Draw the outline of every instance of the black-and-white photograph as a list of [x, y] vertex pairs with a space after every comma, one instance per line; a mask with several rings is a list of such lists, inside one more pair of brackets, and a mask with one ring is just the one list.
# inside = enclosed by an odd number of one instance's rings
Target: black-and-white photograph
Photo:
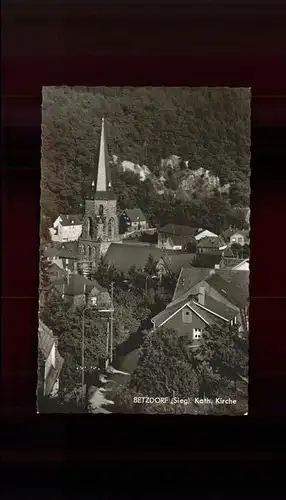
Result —
[[244, 416], [248, 411], [250, 190], [250, 148], [251, 92], [249, 88], [213, 87], [60, 87], [42, 88], [41, 201], [37, 404], [39, 413], [172, 414]]

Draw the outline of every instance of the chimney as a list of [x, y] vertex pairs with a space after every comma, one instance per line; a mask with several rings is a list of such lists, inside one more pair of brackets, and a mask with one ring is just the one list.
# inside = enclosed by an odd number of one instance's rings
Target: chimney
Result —
[[205, 288], [203, 287], [199, 287], [199, 291], [198, 298], [199, 304], [204, 305], [205, 303]]

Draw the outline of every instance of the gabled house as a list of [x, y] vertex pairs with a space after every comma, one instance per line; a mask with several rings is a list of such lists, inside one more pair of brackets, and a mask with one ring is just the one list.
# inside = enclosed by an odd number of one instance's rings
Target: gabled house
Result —
[[197, 243], [197, 253], [202, 254], [200, 253], [209, 254], [215, 254], [219, 252], [223, 244], [223, 243], [219, 237], [215, 237], [207, 236], [205, 237], [200, 239]]
[[198, 232], [195, 236], [195, 238], [197, 242], [201, 240], [203, 238], [208, 237], [215, 238], [219, 238], [219, 236], [214, 233], [210, 231], [205, 229]]
[[141, 209], [137, 208], [131, 209], [125, 209], [122, 213], [120, 217], [120, 234], [135, 230], [136, 231], [144, 230], [148, 228], [147, 220], [144, 214]]
[[77, 215], [68, 215], [60, 214], [57, 218], [53, 224], [53, 226], [50, 231], [52, 241], [64, 242], [69, 241], [77, 241], [81, 235], [82, 231], [82, 220], [81, 216]]
[[198, 287], [198, 294], [190, 294], [186, 297], [170, 304], [159, 314], [152, 318], [153, 328], [154, 331], [162, 327], [169, 328], [175, 330], [179, 337], [184, 337], [191, 348], [197, 348], [204, 333], [205, 328], [213, 325], [222, 326], [230, 323], [235, 324], [239, 312], [237, 308], [219, 302], [206, 294], [205, 287]]
[[57, 264], [53, 262], [50, 266], [49, 269], [49, 271], [50, 281], [54, 281], [53, 280], [62, 278], [67, 277], [67, 271], [61, 267]]
[[59, 389], [59, 382], [60, 374], [64, 361], [58, 350], [57, 343], [57, 338], [54, 336], [52, 331], [39, 319], [38, 336], [38, 396], [56, 396]]
[[246, 244], [249, 244], [249, 231], [245, 230], [240, 230], [231, 228], [224, 232], [223, 236], [226, 242], [232, 244], [234, 243], [243, 246]]
[[[198, 340], [205, 327], [215, 323], [218, 317], [231, 324], [239, 326], [239, 331], [248, 331], [248, 302], [249, 294], [248, 290], [249, 278], [249, 272], [226, 270], [208, 271], [204, 269], [198, 270], [183, 269], [180, 274], [173, 297], [172, 302], [160, 313], [151, 320], [155, 330], [168, 322], [168, 327], [177, 331], [179, 336], [184, 335], [196, 335], [197, 329], [201, 330]], [[199, 310], [195, 308], [195, 322], [193, 322], [193, 315], [189, 327], [185, 326], [189, 319], [184, 319], [184, 315], [189, 316], [188, 308], [193, 307], [198, 300], [198, 307], [204, 310], [203, 319], [201, 316], [199, 326], [197, 317]], [[205, 314], [212, 314], [216, 319], [208, 319]], [[177, 315], [181, 310], [183, 315]]]
[[199, 230], [198, 228], [195, 228], [184, 225], [172, 224], [171, 223], [166, 225], [158, 230], [158, 248], [162, 249], [175, 250], [185, 250], [191, 246], [196, 250], [196, 241], [195, 236]]
[[102, 287], [96, 280], [90, 280], [79, 274], [72, 274], [68, 273], [66, 278], [63, 278], [55, 280], [48, 286], [48, 291], [54, 291], [62, 298], [67, 300], [71, 307], [77, 307], [89, 304], [101, 308], [105, 308], [111, 306], [111, 300], [107, 289]]
[[77, 273], [79, 257], [78, 253], [75, 250], [71, 249], [67, 249], [64, 245], [63, 247], [58, 249], [58, 252], [57, 259], [60, 263], [58, 265], [67, 271], [74, 272], [72, 273]]

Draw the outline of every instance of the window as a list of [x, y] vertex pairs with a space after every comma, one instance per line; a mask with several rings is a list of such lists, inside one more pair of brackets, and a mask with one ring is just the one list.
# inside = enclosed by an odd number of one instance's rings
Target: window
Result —
[[55, 368], [56, 364], [56, 360], [55, 359], [56, 355], [55, 348], [55, 343], [54, 343], [51, 350], [51, 363], [54, 368]]
[[230, 321], [230, 325], [233, 326], [237, 324], [237, 317], [235, 317]]
[[97, 297], [93, 296], [92, 298], [91, 296], [91, 303], [93, 306], [97, 305]]
[[100, 205], [99, 208], [99, 215], [102, 216], [103, 214], [103, 205]]
[[192, 314], [190, 310], [186, 309], [184, 309], [182, 313], [182, 319], [183, 323], [191, 323], [192, 321]]
[[94, 235], [94, 231], [93, 222], [91, 218], [89, 217], [87, 221], [87, 233], [89, 237], [93, 239]]
[[108, 238], [110, 239], [114, 239], [114, 232], [115, 226], [115, 222], [113, 218], [110, 218], [108, 222]]
[[193, 331], [193, 340], [197, 340], [201, 339], [202, 335], [202, 330], [197, 328], [194, 328]]

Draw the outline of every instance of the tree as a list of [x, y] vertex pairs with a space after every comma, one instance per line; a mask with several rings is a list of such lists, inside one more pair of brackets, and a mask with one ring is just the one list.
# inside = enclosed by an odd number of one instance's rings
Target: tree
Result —
[[205, 394], [210, 397], [216, 396], [220, 396], [224, 393], [230, 394], [233, 393], [237, 382], [248, 376], [248, 338], [246, 333], [239, 335], [237, 326], [226, 325], [221, 327], [215, 326], [206, 328], [203, 337], [199, 346], [193, 355], [196, 370], [200, 383], [200, 393]]
[[41, 255], [40, 258], [39, 274], [40, 280], [39, 286], [40, 290], [42, 290], [46, 288], [50, 283], [50, 270], [51, 264], [48, 260], [44, 255]]
[[[58, 348], [60, 353], [65, 360], [61, 374], [61, 379], [62, 385], [65, 389], [72, 390], [81, 383], [82, 353], [83, 315], [82, 307], [72, 311], [67, 302], [61, 299], [60, 305], [58, 295], [54, 293], [49, 296], [41, 315], [42, 320], [51, 329], [53, 333], [58, 339]], [[92, 308], [88, 308], [85, 312], [84, 330], [85, 340], [85, 371], [92, 373], [105, 358], [106, 352], [107, 319], [100, 313]]]
[[192, 368], [190, 356], [188, 351], [183, 341], [178, 338], [177, 333], [172, 330], [159, 329], [156, 333], [150, 332], [145, 338], [141, 349], [141, 353], [138, 365], [131, 379], [131, 388], [137, 392], [147, 395], [152, 395], [172, 398], [175, 394], [182, 398], [189, 397], [197, 392], [197, 381], [195, 372]]
[[[249, 176], [250, 142], [250, 94], [248, 89], [202, 88], [198, 89], [182, 88], [112, 88], [108, 87], [86, 88], [51, 87], [43, 89], [42, 177], [42, 187], [41, 200], [43, 214], [53, 220], [61, 213], [76, 213], [83, 197], [85, 184], [90, 185], [91, 177], [94, 161], [98, 154], [98, 142], [94, 139], [100, 135], [101, 116], [106, 115], [106, 124], [110, 155], [114, 154], [121, 160], [139, 161], [144, 151], [144, 160], [152, 173], [151, 180], [143, 182], [131, 172], [120, 172], [118, 164], [112, 166], [113, 187], [118, 197], [120, 209], [130, 208], [142, 202], [145, 206], [158, 196], [153, 186], [153, 181], [161, 168], [161, 159], [172, 154], [177, 154], [188, 160], [191, 168], [203, 167], [219, 177], [222, 183], [242, 183]], [[243, 185], [233, 190], [233, 201], [246, 202]], [[176, 189], [177, 179], [170, 176], [168, 180], [172, 189]], [[150, 215], [155, 218], [158, 214], [158, 210]]]
[[150, 253], [148, 257], [147, 261], [144, 268], [144, 273], [145, 271], [146, 275], [152, 277], [150, 276], [156, 275], [157, 271], [157, 263], [151, 253]]
[[248, 176], [245, 181], [236, 182], [232, 184], [231, 184], [229, 192], [229, 199], [232, 206], [239, 206], [245, 208], [243, 207], [249, 206], [250, 196], [250, 184]]
[[233, 253], [233, 255], [237, 258], [243, 258], [244, 252], [243, 248], [240, 244], [236, 243], [232, 243], [231, 245], [231, 249]]

